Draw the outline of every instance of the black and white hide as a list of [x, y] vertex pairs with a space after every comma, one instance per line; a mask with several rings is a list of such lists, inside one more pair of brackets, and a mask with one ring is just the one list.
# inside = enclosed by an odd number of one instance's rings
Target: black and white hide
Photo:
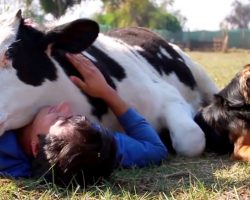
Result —
[[65, 53], [82, 53], [94, 63], [101, 71], [108, 82], [130, 106], [135, 107], [140, 113], [146, 117], [159, 132], [168, 129], [173, 147], [178, 154], [189, 156], [197, 156], [203, 152], [205, 145], [205, 137], [203, 132], [193, 119], [199, 107], [204, 103], [208, 103], [212, 100], [213, 94], [217, 92], [217, 88], [204, 71], [176, 46], [167, 42], [153, 32], [143, 28], [127, 28], [115, 30], [105, 34], [99, 33], [98, 23], [88, 19], [80, 19], [46, 30], [41, 31], [33, 27], [26, 25], [20, 11], [14, 17], [0, 21], [0, 105], [0, 133], [3, 134], [5, 130], [19, 128], [30, 122], [39, 109], [44, 106], [56, 104], [62, 101], [69, 101], [76, 112], [83, 114], [95, 121], [99, 121], [109, 128], [114, 129], [119, 127], [117, 120], [104, 102], [100, 99], [93, 98], [80, 91], [68, 78], [71, 75], [79, 76], [79, 74], [66, 58]]

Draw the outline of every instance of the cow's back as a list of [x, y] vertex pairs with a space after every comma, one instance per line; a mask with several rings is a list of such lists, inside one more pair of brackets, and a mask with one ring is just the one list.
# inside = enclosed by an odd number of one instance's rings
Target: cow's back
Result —
[[145, 28], [137, 27], [132, 27], [128, 28], [118, 29], [111, 31], [106, 34], [111, 37], [118, 38], [127, 44], [134, 48], [134, 50], [147, 60], [156, 71], [162, 76], [166, 75], [170, 75], [171, 73], [175, 73], [179, 80], [190, 88], [194, 88], [196, 85], [195, 80], [191, 72], [184, 62], [184, 60], [174, 48], [162, 38], [158, 35], [151, 31]]
[[193, 62], [191, 58], [186, 54], [177, 46], [169, 43], [161, 37], [155, 33], [145, 28], [137, 27], [126, 28], [113, 30], [107, 33], [107, 35], [113, 38], [116, 38], [118, 42], [121, 41], [128, 45], [133, 52], [137, 54], [144, 58], [147, 64], [141, 66], [143, 71], [147, 66], [151, 66], [151, 72], [154, 73], [156, 72], [160, 77], [162, 79], [174, 86], [186, 100], [188, 102], [196, 109], [203, 103], [205, 104], [210, 103], [215, 93], [218, 92], [218, 88], [203, 69], [197, 63]]

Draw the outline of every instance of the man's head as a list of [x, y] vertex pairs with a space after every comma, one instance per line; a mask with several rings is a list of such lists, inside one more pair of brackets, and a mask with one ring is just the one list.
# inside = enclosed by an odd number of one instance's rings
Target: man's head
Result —
[[52, 134], [59, 134], [65, 132], [63, 131], [67, 132], [68, 127], [64, 127], [58, 126], [58, 122], [59, 123], [61, 118], [63, 118], [71, 116], [75, 114], [72, 110], [71, 106], [72, 105], [67, 102], [63, 102], [59, 104], [52, 106], [46, 106], [41, 109], [30, 124], [21, 129], [21, 133], [19, 134], [18, 134], [20, 141], [22, 147], [26, 154], [32, 157], [36, 157], [37, 153], [38, 153], [39, 143], [39, 135], [51, 133]]
[[75, 115], [77, 116], [73, 116], [60, 118], [50, 129], [48, 135], [39, 135], [39, 142], [37, 154], [33, 162], [33, 176], [36, 177], [44, 176], [47, 180], [53, 180], [57, 183], [62, 184], [66, 186], [71, 183], [74, 184], [76, 183], [82, 185], [99, 181], [103, 177], [108, 177], [114, 169], [115, 165], [116, 145], [112, 134], [100, 126], [92, 123], [83, 116]]

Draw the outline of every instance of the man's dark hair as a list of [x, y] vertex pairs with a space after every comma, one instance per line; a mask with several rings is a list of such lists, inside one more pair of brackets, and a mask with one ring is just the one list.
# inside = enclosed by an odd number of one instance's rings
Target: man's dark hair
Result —
[[116, 166], [116, 144], [113, 135], [107, 130], [101, 126], [91, 123], [89, 120], [82, 116], [74, 116], [63, 119], [61, 126], [65, 125], [69, 125], [72, 127], [69, 132], [58, 135], [51, 133], [39, 136], [39, 149], [37, 157], [34, 160], [32, 164], [32, 177], [43, 177], [47, 180], [65, 186], [72, 184], [86, 185], [99, 182], [103, 178], [107, 178], [112, 172]]

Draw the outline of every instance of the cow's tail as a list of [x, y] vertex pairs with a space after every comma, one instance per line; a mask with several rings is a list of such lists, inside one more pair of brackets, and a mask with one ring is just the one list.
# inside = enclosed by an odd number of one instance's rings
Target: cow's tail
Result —
[[213, 99], [214, 94], [218, 93], [219, 90], [215, 83], [209, 76], [201, 65], [195, 62], [185, 53], [177, 46], [175, 45], [173, 45], [174, 49], [182, 56], [185, 61], [185, 62], [190, 69], [197, 83], [198, 89], [201, 95], [202, 95], [203, 105], [205, 106], [209, 104], [210, 104]]

